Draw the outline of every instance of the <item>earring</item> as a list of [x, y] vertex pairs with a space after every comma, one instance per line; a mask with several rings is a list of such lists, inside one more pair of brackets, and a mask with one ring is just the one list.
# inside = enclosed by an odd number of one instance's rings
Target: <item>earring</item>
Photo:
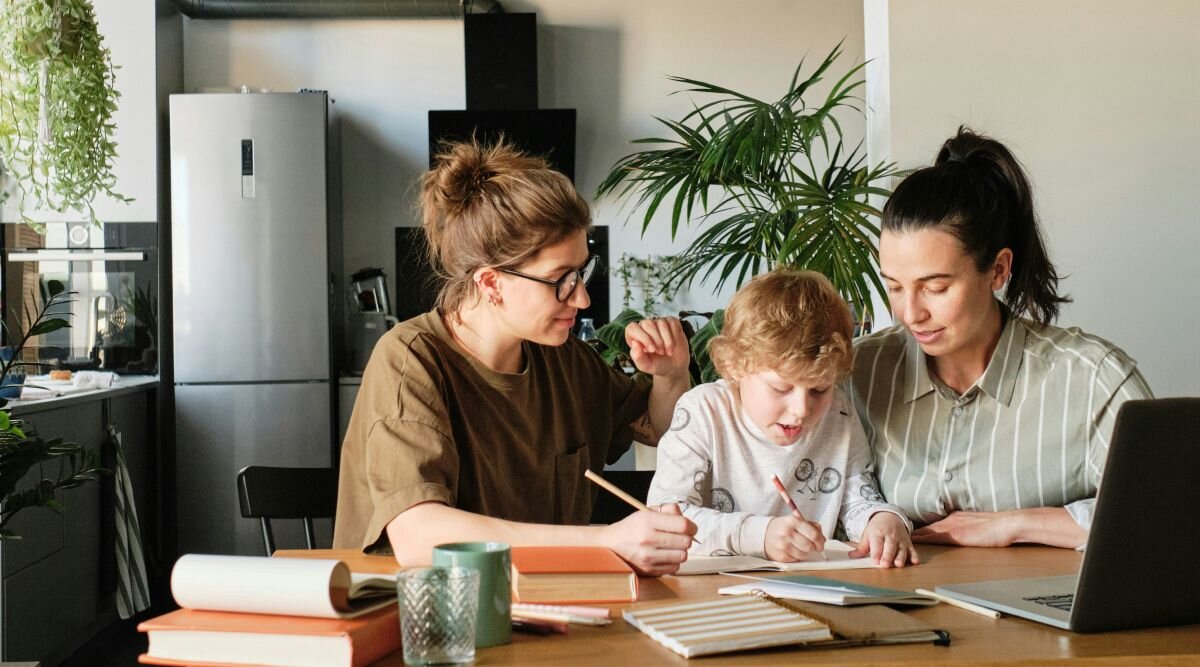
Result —
[[493, 306], [499, 306], [500, 301], [495, 293], [489, 293], [487, 298], [489, 303]]

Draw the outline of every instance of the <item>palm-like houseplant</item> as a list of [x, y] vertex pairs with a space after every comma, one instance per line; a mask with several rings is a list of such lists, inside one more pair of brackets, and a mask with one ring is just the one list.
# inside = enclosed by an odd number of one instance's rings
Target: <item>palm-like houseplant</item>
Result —
[[[59, 491], [76, 487], [108, 471], [100, 467], [98, 453], [75, 443], [65, 442], [62, 438], [44, 439], [21, 421], [12, 417], [7, 407], [0, 407], [0, 539], [17, 537], [8, 527], [9, 522], [19, 511], [32, 507], [46, 507], [58, 512], [65, 510], [56, 497]], [[57, 281], [50, 281], [40, 306], [28, 318], [32, 323], [28, 331], [11, 337], [14, 342], [0, 367], [0, 377], [9, 377], [13, 370], [41, 364], [22, 360], [20, 354], [32, 338], [70, 325], [60, 310], [70, 302], [73, 293], [65, 291], [63, 284]], [[35, 466], [39, 473], [38, 478], [31, 486], [18, 490], [17, 485]], [[1, 322], [7, 334], [12, 334], [6, 323]], [[0, 405], [7, 403], [0, 398]]]
[[863, 113], [857, 91], [865, 84], [860, 75], [866, 63], [859, 63], [837, 79], [818, 105], [810, 106], [806, 100], [815, 85], [826, 78], [842, 52], [841, 43], [803, 80], [804, 60], [799, 63], [784, 95], [774, 102], [759, 100], [722, 86], [677, 76], [669, 79], [687, 86], [681, 91], [709, 98], [678, 120], [657, 118], [668, 132], [666, 137], [637, 139], [632, 143], [657, 145], [619, 159], [597, 189], [596, 196], [636, 196], [636, 207], [644, 207], [643, 235], [660, 207], [669, 206], [672, 240], [677, 236], [681, 222], [704, 224], [704, 228], [668, 270], [666, 290], [690, 285], [698, 276], [703, 283], [715, 277], [717, 290], [732, 278], [738, 287], [759, 272], [779, 266], [813, 269], [827, 275], [845, 299], [861, 314], [872, 315], [872, 291], [887, 299], [878, 275], [878, 210], [867, 201], [873, 195], [885, 197], [890, 193], [880, 183], [898, 173], [893, 163], [869, 164], [861, 143], [848, 149], [835, 113], [844, 108]]

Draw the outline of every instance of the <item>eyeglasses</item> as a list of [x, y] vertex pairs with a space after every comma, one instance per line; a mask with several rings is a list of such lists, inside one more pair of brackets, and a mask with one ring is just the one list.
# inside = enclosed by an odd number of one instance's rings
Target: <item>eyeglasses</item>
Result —
[[556, 280], [550, 280], [530, 275], [510, 269], [500, 269], [498, 271], [555, 287], [556, 299], [560, 302], [566, 302], [574, 292], [577, 286], [581, 282], [586, 286], [594, 275], [599, 265], [599, 256], [591, 255], [583, 266], [569, 271]]

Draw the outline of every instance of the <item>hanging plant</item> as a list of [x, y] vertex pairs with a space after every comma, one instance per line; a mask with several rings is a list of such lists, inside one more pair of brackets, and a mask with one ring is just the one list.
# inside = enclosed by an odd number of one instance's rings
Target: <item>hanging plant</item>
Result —
[[101, 194], [126, 203], [131, 200], [115, 192], [114, 162], [117, 154], [112, 117], [119, 95], [115, 88], [115, 73], [109, 50], [104, 46], [90, 0], [0, 0], [0, 160], [15, 184], [14, 193], [23, 222], [38, 228], [27, 212], [32, 210], [77, 211], [85, 213], [92, 222], [96, 222], [91, 202]]
[[623, 290], [622, 305], [624, 309], [631, 309], [633, 300], [633, 289], [635, 285], [639, 287], [643, 296], [642, 313], [649, 317], [657, 316], [659, 307], [671, 303], [674, 299], [677, 289], [672, 289], [667, 279], [677, 260], [676, 256], [663, 255], [652, 255], [644, 257], [624, 253], [617, 262], [616, 274], [620, 278]]

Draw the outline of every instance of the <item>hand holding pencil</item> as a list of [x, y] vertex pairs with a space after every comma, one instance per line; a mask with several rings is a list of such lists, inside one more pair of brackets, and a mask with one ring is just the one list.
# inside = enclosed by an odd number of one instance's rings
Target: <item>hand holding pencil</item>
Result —
[[825, 538], [818, 523], [807, 521], [777, 475], [772, 475], [772, 481], [777, 491], [791, 510], [791, 517], [777, 517], [768, 526], [765, 545], [768, 559], [787, 562], [806, 560], [807, 553], [816, 552], [825, 560], [829, 560], [824, 551]]
[[612, 525], [603, 527], [604, 535], [601, 542], [620, 556], [642, 574], [654, 576], [673, 573], [687, 557], [687, 552], [694, 539], [697, 526], [681, 514], [677, 505], [667, 504], [655, 511], [588, 469], [584, 476], [640, 511]]

